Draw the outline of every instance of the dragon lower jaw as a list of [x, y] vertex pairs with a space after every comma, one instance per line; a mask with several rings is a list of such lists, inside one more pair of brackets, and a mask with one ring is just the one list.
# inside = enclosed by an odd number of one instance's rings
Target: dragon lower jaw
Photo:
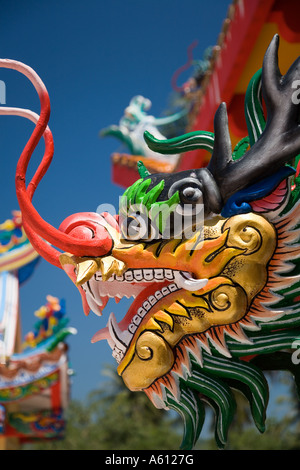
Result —
[[109, 317], [107, 327], [97, 332], [92, 339], [92, 343], [103, 339], [102, 335], [105, 334], [107, 340], [112, 350], [112, 354], [118, 363], [120, 363], [124, 357], [137, 331], [144, 319], [150, 317], [158, 301], [166, 297], [172, 293], [179, 290], [178, 286], [173, 282], [166, 282], [161, 285], [152, 285], [142, 291], [137, 297], [131, 305], [124, 319], [119, 324], [113, 312]]
[[88, 281], [81, 286], [82, 290], [84, 291], [87, 302], [93, 312], [98, 315], [101, 315], [104, 308], [110, 298], [114, 298], [117, 304], [123, 296], [127, 298], [133, 297], [134, 300], [124, 318], [118, 323], [114, 314], [115, 313], [111, 313], [108, 320], [107, 326], [98, 331], [92, 338], [93, 343], [106, 339], [108, 343], [113, 351], [113, 355], [118, 363], [122, 360], [137, 330], [145, 318], [149, 318], [158, 302], [174, 292], [183, 289], [190, 291], [196, 291], [205, 286], [208, 281], [207, 279], [194, 279], [190, 273], [168, 269], [147, 269], [128, 270], [120, 276], [112, 275], [110, 279], [103, 281], [100, 273], [98, 272]]

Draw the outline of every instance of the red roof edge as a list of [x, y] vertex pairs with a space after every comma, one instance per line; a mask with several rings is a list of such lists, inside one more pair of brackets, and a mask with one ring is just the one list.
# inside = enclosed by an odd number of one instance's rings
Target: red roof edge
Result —
[[[223, 39], [216, 49], [216, 54], [214, 65], [199, 108], [191, 129], [193, 131], [198, 130], [213, 131], [213, 121], [216, 110], [221, 102], [225, 102], [229, 104], [238, 81], [251, 52], [274, 3], [274, 0], [241, 0], [233, 2], [234, 12], [232, 18], [228, 17], [224, 22], [223, 27], [223, 33], [219, 36]], [[199, 167], [199, 151], [195, 150], [183, 155], [181, 161], [179, 169], [181, 170]]]

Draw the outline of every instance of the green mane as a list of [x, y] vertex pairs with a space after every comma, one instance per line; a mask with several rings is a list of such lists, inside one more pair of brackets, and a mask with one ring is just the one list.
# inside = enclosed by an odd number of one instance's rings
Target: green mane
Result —
[[162, 233], [166, 222], [170, 213], [176, 207], [180, 200], [178, 190], [173, 194], [171, 198], [163, 201], [156, 201], [164, 188], [165, 182], [163, 179], [156, 185], [152, 189], [148, 190], [151, 183], [150, 177], [145, 179], [139, 179], [125, 191], [120, 201], [120, 214], [124, 217], [128, 217], [137, 212], [147, 216], [149, 215], [153, 222], [156, 222], [157, 226]]
[[[190, 370], [178, 377], [179, 397], [168, 388], [164, 386], [164, 407], [174, 409], [182, 416], [184, 423], [184, 435], [181, 448], [186, 449], [193, 448], [201, 432], [205, 419], [206, 406], [208, 403], [215, 413], [215, 441], [221, 449], [226, 445], [229, 428], [235, 415], [236, 405], [234, 390], [239, 390], [248, 400], [253, 420], [258, 430], [264, 433], [266, 414], [269, 397], [269, 387], [264, 371], [277, 370], [287, 370], [294, 376], [297, 389], [300, 397], [300, 369], [292, 362], [291, 353], [286, 351], [295, 348], [295, 341], [300, 338], [300, 265], [300, 247], [298, 257], [289, 261], [291, 271], [280, 273], [280, 278], [294, 276], [293, 280], [284, 288], [275, 292], [278, 301], [272, 304], [272, 309], [282, 311], [282, 316], [266, 321], [255, 320], [256, 327], [254, 331], [247, 330], [247, 341], [242, 343], [227, 336], [226, 343], [229, 357], [223, 355], [212, 340], [208, 342], [210, 351], [201, 350], [202, 359], [201, 364], [187, 347], [186, 351], [190, 362]], [[233, 159], [238, 159], [258, 140], [265, 127], [261, 96], [261, 69], [252, 78], [247, 91], [245, 103], [245, 115], [249, 134], [237, 144], [233, 152]], [[205, 148], [212, 152], [214, 135], [197, 131], [168, 141], [157, 141], [147, 132], [144, 137], [152, 149], [164, 153], [181, 152], [199, 148]], [[290, 192], [288, 201], [279, 216], [283, 217], [296, 207], [300, 198], [300, 178], [296, 177], [292, 183], [294, 189]], [[300, 225], [296, 219], [293, 232], [300, 229]], [[298, 155], [294, 164], [300, 159]]]
[[[300, 368], [292, 362], [292, 352], [286, 352], [300, 345], [300, 244], [299, 246], [299, 257], [289, 261], [292, 269], [287, 273], [280, 273], [281, 278], [293, 276], [295, 281], [285, 288], [280, 290], [276, 290], [277, 302], [272, 305], [272, 310], [283, 311], [282, 316], [267, 322], [255, 320], [257, 331], [247, 331], [248, 342], [244, 344], [229, 337], [226, 340], [227, 349], [231, 357], [225, 357], [215, 346], [213, 342], [209, 345], [210, 353], [202, 349], [202, 365], [190, 354], [191, 371], [186, 378], [179, 377], [180, 399], [174, 397], [169, 389], [166, 394], [165, 406], [176, 410], [183, 418], [185, 425], [185, 430], [182, 445], [183, 450], [193, 448], [203, 427], [205, 416], [205, 404], [211, 405], [215, 413], [215, 439], [218, 446], [223, 449], [226, 444], [228, 432], [236, 411], [236, 402], [233, 390], [239, 390], [248, 400], [253, 420], [258, 430], [264, 433], [269, 394], [269, 386], [264, 371], [288, 370], [294, 377], [299, 397], [300, 395]], [[295, 188], [291, 192], [288, 203], [281, 215], [288, 213], [299, 203], [300, 195], [300, 178], [295, 179]], [[292, 231], [300, 229], [300, 222], [296, 221]]]

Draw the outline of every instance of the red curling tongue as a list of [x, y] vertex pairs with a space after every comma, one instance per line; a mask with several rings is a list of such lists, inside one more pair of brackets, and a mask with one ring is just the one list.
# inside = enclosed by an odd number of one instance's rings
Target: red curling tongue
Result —
[[[119, 326], [122, 331], [126, 330], [131, 322], [132, 318], [136, 315], [138, 308], [142, 306], [143, 302], [150, 296], [154, 294], [157, 290], [161, 290], [164, 287], [174, 283], [174, 281], [166, 281], [162, 282], [155, 282], [150, 285], [143, 290], [134, 300], [126, 314], [124, 318], [119, 322]], [[103, 340], [108, 340], [111, 338], [108, 327], [104, 327], [94, 334], [90, 342], [94, 343]], [[148, 317], [148, 315], [156, 304], [147, 312], [144, 318]]]

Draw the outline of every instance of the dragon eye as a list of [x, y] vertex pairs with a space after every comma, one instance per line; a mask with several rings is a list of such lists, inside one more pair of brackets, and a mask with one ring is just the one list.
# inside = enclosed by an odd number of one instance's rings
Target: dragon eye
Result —
[[180, 198], [182, 203], [196, 203], [202, 201], [202, 191], [197, 187], [187, 186], [189, 187], [186, 187], [180, 191]]
[[169, 189], [168, 194], [169, 199], [176, 191], [178, 191], [181, 203], [186, 204], [195, 205], [199, 203], [203, 203], [202, 181], [201, 181], [194, 177], [190, 176], [185, 178], [180, 179], [174, 182]]

